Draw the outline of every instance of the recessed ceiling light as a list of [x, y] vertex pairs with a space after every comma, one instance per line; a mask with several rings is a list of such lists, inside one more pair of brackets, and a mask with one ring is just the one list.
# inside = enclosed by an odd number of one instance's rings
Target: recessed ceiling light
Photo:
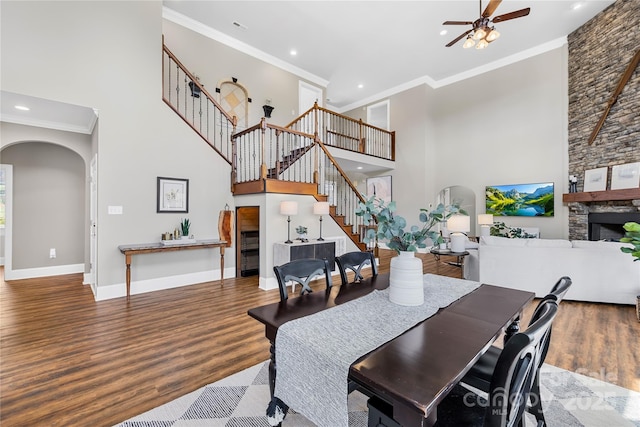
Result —
[[442, 36], [447, 34], [448, 32], [447, 30], [443, 30], [438, 33]]
[[364, 168], [362, 166], [358, 166], [357, 168], [358, 170], [362, 170]]
[[293, 50], [290, 50], [290, 54], [291, 56], [295, 56], [297, 55], [297, 51], [295, 49], [291, 49]]
[[30, 111], [30, 108], [22, 105], [15, 105], [15, 108], [22, 111]]
[[358, 84], [357, 88], [358, 87], [360, 89], [361, 89], [365, 86], [362, 84]]
[[580, 9], [582, 7], [582, 3], [575, 3], [572, 8], [574, 10]]

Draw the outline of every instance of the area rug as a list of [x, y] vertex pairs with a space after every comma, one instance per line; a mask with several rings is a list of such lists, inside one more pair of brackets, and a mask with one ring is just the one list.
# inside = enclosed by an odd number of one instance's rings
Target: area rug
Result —
[[[268, 362], [264, 362], [237, 373], [117, 425], [119, 427], [269, 427], [265, 414], [265, 410], [270, 399], [268, 381]], [[541, 389], [544, 412], [549, 426], [568, 427], [576, 426], [595, 427], [640, 427], [640, 394], [590, 377], [574, 373], [545, 364], [541, 372]], [[350, 427], [367, 427], [367, 397], [357, 392], [349, 395], [348, 406]], [[315, 426], [300, 414], [290, 410], [282, 426], [297, 427]], [[527, 418], [527, 425], [535, 425], [534, 418]]]

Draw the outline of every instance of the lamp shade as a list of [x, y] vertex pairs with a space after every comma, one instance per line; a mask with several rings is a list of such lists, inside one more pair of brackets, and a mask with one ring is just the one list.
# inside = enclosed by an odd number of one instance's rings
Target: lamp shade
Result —
[[447, 221], [447, 228], [451, 233], [458, 232], [464, 233], [470, 231], [470, 217], [465, 215], [452, 215]]
[[282, 201], [280, 204], [280, 214], [289, 216], [293, 215], [297, 215], [298, 209], [298, 203], [295, 201]]
[[316, 202], [313, 207], [313, 213], [316, 215], [328, 215], [330, 206], [329, 202]]
[[479, 214], [478, 217], [478, 224], [481, 225], [493, 225], [493, 215], [491, 214]]

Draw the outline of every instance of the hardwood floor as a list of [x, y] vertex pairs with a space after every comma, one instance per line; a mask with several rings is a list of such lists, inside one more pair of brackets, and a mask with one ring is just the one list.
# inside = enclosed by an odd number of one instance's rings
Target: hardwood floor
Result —
[[[3, 427], [22, 426], [110, 426], [183, 395], [200, 387], [268, 359], [269, 347], [260, 324], [245, 314], [249, 308], [279, 300], [278, 290], [262, 291], [257, 288], [257, 277], [226, 279], [224, 283], [212, 282], [133, 296], [128, 304], [124, 298], [95, 302], [89, 287], [82, 285], [80, 274], [0, 283], [0, 422]], [[640, 325], [635, 316], [634, 307], [564, 301], [554, 325], [554, 334], [547, 363], [640, 391], [640, 350], [638, 340]], [[425, 272], [435, 272], [436, 267], [431, 255], [423, 255]], [[381, 272], [388, 271], [390, 253], [381, 250]], [[459, 277], [459, 269], [443, 265], [439, 273]], [[523, 323], [528, 322], [529, 310]]]

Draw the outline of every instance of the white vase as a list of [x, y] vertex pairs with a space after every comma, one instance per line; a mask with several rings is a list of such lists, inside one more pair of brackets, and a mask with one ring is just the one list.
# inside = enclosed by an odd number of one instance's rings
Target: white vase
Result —
[[390, 288], [389, 297], [390, 301], [398, 305], [411, 306], [422, 305], [424, 301], [423, 280], [423, 268], [421, 259], [415, 257], [415, 253], [410, 251], [401, 251], [398, 256], [392, 258], [390, 262], [390, 276], [389, 280]]

